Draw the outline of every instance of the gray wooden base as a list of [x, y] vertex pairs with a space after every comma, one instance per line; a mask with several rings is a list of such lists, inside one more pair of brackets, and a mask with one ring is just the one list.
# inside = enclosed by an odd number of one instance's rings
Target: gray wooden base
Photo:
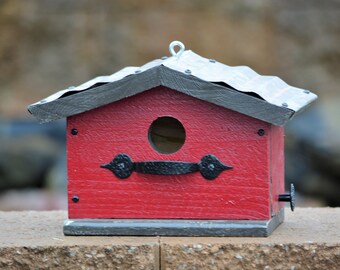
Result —
[[278, 215], [269, 220], [260, 221], [244, 220], [198, 220], [142, 219], [70, 219], [65, 221], [63, 230], [65, 235], [82, 236], [86, 235], [91, 236], [179, 236], [243, 236], [268, 237], [278, 225], [283, 222], [284, 216], [283, 208]]

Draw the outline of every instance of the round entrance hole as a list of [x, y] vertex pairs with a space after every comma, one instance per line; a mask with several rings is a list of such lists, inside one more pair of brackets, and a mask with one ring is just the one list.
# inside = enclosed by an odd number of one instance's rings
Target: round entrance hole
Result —
[[155, 120], [151, 125], [149, 129], [148, 134], [149, 141], [153, 148], [160, 153], [169, 154], [173, 153], [179, 150], [183, 145], [185, 141], [185, 130], [181, 122], [175, 118], [167, 116], [163, 116], [165, 117], [160, 117]]

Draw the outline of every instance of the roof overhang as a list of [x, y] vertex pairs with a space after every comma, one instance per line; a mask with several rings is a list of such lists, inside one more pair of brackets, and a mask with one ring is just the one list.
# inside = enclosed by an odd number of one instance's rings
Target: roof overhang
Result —
[[79, 86], [73, 88], [60, 91], [41, 101], [29, 106], [28, 110], [43, 123], [78, 114], [123, 99], [159, 86], [164, 86], [188, 95], [238, 112], [264, 121], [276, 125], [283, 125], [295, 114], [300, 111], [318, 97], [309, 91], [290, 86], [277, 77], [260, 75], [248, 67], [243, 66], [237, 67], [232, 67], [219, 63], [214, 60], [204, 58], [190, 51], [184, 51], [180, 58], [174, 56], [155, 60], [141, 67], [127, 67], [109, 76], [98, 77]]

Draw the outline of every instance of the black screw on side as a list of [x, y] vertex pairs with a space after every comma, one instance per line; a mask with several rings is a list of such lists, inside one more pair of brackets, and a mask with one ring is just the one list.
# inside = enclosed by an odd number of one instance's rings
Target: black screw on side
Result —
[[77, 196], [73, 196], [72, 199], [73, 202], [75, 203], [79, 202], [79, 197]]
[[265, 134], [265, 130], [263, 129], [259, 129], [257, 133], [259, 136], [264, 136]]
[[71, 134], [73, 135], [77, 135], [78, 134], [78, 130], [74, 128], [71, 130]]
[[283, 194], [279, 194], [278, 199], [278, 201], [287, 202], [291, 203], [290, 204], [291, 210], [294, 211], [295, 207], [295, 188], [293, 184], [291, 182], [290, 188], [290, 192], [288, 193]]
[[281, 194], [280, 193], [279, 198], [278, 200], [284, 202], [290, 202], [291, 200], [291, 195], [289, 194]]

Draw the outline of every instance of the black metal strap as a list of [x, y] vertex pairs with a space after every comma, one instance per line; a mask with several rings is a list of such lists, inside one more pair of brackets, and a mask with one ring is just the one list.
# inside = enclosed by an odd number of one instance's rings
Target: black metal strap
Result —
[[145, 162], [135, 162], [134, 165], [134, 171], [141, 173], [147, 174], [164, 175], [175, 175], [186, 174], [198, 171], [199, 170], [198, 165], [197, 163], [186, 162], [166, 161], [147, 161]]
[[163, 175], [175, 175], [186, 174], [195, 172], [199, 171], [204, 178], [210, 180], [216, 179], [222, 171], [233, 168], [224, 164], [220, 162], [216, 156], [210, 154], [203, 157], [199, 163], [186, 162], [180, 161], [156, 161], [134, 162], [132, 160], [127, 154], [118, 154], [110, 163], [104, 164], [100, 166], [113, 172], [118, 178], [123, 179], [127, 178], [131, 175], [133, 171], [146, 174]]

